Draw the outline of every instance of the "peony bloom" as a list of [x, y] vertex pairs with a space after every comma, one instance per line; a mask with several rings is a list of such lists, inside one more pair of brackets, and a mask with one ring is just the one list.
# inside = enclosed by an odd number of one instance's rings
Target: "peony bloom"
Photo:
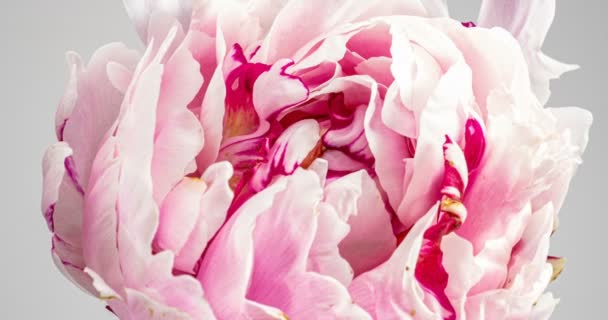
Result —
[[449, 18], [444, 1], [398, 0], [346, 1], [291, 0], [287, 1], [242, 0], [148, 1], [125, 0], [126, 7], [147, 47], [143, 55], [115, 43], [99, 49], [86, 65], [76, 54], [69, 53], [70, 79], [56, 116], [57, 142], [45, 153], [42, 210], [52, 234], [52, 255], [59, 269], [82, 289], [107, 302], [108, 308], [121, 319], [548, 319], [558, 301], [544, 289], [563, 267], [563, 259], [549, 256], [550, 237], [557, 227], [557, 215], [586, 144], [592, 115], [578, 108], [543, 108], [549, 96], [549, 81], [574, 68], [551, 59], [539, 51], [556, 9], [554, 1], [485, 0], [476, 23], [462, 23]]

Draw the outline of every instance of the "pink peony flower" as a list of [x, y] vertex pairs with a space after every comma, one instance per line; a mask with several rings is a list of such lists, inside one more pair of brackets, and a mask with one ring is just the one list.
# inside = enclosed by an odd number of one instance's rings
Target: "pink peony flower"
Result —
[[117, 43], [102, 47], [85, 65], [77, 55], [69, 52], [70, 80], [56, 116], [58, 142], [45, 153], [42, 210], [53, 236], [52, 255], [60, 271], [84, 290], [107, 302], [108, 308], [121, 319], [547, 319], [558, 301], [544, 289], [563, 267], [563, 259], [549, 256], [549, 244], [566, 191], [587, 143], [591, 114], [578, 108], [543, 108], [549, 96], [549, 81], [574, 68], [548, 58], [539, 50], [554, 14], [555, 1], [484, 1], [476, 23], [462, 23], [449, 18], [444, 1], [395, 0], [351, 1], [258, 1], [124, 1], [147, 48], [142, 55]]

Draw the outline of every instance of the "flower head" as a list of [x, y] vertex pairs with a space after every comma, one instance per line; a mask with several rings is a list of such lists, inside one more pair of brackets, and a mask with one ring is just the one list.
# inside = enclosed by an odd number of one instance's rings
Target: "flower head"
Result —
[[56, 118], [58, 142], [45, 155], [42, 211], [53, 234], [53, 257], [64, 274], [89, 293], [106, 301], [110, 310], [122, 319], [546, 319], [557, 301], [543, 290], [563, 270], [563, 260], [549, 256], [549, 241], [557, 223], [557, 215], [586, 144], [591, 115], [580, 108], [545, 108], [550, 80], [573, 68], [545, 57], [540, 48], [554, 12], [554, 1], [483, 1], [479, 21], [463, 23], [449, 18], [444, 1], [298, 1], [133, 1], [124, 2], [147, 48], [142, 55], [115, 43], [99, 49], [86, 66], [76, 54], [68, 54], [71, 76]]

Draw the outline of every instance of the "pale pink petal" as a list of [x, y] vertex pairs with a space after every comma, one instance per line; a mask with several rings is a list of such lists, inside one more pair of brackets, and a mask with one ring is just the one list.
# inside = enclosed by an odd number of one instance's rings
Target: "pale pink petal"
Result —
[[176, 252], [175, 263], [176, 267], [186, 272], [192, 273], [208, 243], [216, 233], [225, 221], [227, 212], [233, 198], [233, 193], [229, 185], [229, 180], [232, 176], [233, 171], [230, 164], [224, 162], [211, 165], [205, 172], [202, 179], [208, 187], [204, 194], [200, 198], [200, 213], [191, 233], [190, 233], [187, 241], [180, 251]]
[[[403, 184], [406, 170], [404, 159], [410, 154], [407, 150], [406, 141], [403, 137], [387, 127], [381, 119], [382, 110], [381, 101], [378, 96], [377, 85], [370, 83], [372, 90], [372, 96], [368, 105], [365, 117], [365, 135], [369, 144], [369, 147], [375, 159], [375, 169], [382, 187], [387, 194], [392, 208], [397, 208], [402, 199], [404, 188]], [[391, 88], [397, 88], [395, 85]]]
[[[158, 247], [164, 250], [170, 250], [176, 253], [180, 251], [186, 243], [201, 213], [200, 206], [200, 198], [207, 188], [206, 183], [197, 178], [184, 178], [179, 184], [175, 186], [167, 196], [160, 208], [160, 216], [159, 227], [155, 238]], [[178, 266], [179, 270], [182, 267]]]
[[262, 119], [267, 119], [285, 109], [295, 105], [307, 99], [309, 93], [308, 89], [301, 79], [291, 75], [286, 71], [289, 66], [293, 65], [293, 62], [289, 60], [280, 60], [271, 67], [269, 71], [261, 74], [257, 79], [253, 87], [253, 104], [258, 115]]
[[66, 142], [58, 142], [47, 149], [44, 156], [43, 163], [43, 183], [41, 207], [41, 211], [44, 216], [50, 231], [54, 231], [53, 214], [54, 216], [54, 207], [59, 197], [60, 187], [66, 173], [65, 164], [65, 159], [71, 155], [72, 151]]
[[393, 234], [390, 214], [386, 211], [385, 204], [377, 188], [375, 183], [365, 171], [359, 171], [331, 182], [325, 189], [325, 202], [334, 206], [342, 219], [348, 223], [351, 229], [339, 244], [340, 253], [350, 264], [356, 276], [375, 267], [388, 259], [396, 247], [396, 240]]
[[77, 71], [76, 76], [77, 93], [72, 112], [66, 121], [60, 140], [66, 141], [73, 150], [73, 156], [74, 171], [78, 177], [77, 181], [83, 189], [87, 188], [90, 170], [93, 160], [105, 137], [118, 116], [123, 97], [123, 93], [116, 89], [109, 79], [107, 67], [110, 62], [118, 63], [130, 69], [134, 67], [138, 57], [137, 53], [128, 49], [122, 44], [112, 44], [101, 48], [94, 54], [88, 66]]
[[501, 90], [505, 88], [517, 94], [518, 99], [529, 99], [530, 94], [530, 82], [525, 60], [518, 43], [508, 32], [499, 28], [488, 29], [482, 28], [463, 28], [461, 24], [456, 22], [437, 21], [437, 28], [443, 30], [458, 48], [472, 71], [472, 83], [476, 101], [479, 106], [481, 115], [486, 119], [487, 109], [487, 100], [493, 90]]
[[152, 171], [154, 187], [154, 197], [157, 203], [161, 204], [165, 196], [181, 178], [190, 173], [188, 168], [202, 148], [203, 144], [203, 133], [201, 125], [196, 117], [187, 107], [201, 87], [203, 80], [199, 72], [199, 65], [194, 59], [186, 44], [184, 42], [172, 55], [165, 64], [162, 77], [161, 88], [157, 110]]
[[275, 142], [269, 152], [268, 161], [260, 165], [256, 170], [253, 175], [251, 183], [253, 188], [258, 191], [267, 186], [276, 175], [288, 175], [293, 173], [303, 162], [315, 148], [321, 139], [319, 125], [316, 120], [307, 119], [298, 122], [287, 128]]
[[421, 1], [425, 7], [429, 16], [434, 17], [450, 17], [448, 7], [447, 0], [421, 0]]
[[558, 213], [564, 201], [572, 179], [578, 167], [581, 163], [581, 157], [587, 146], [590, 127], [593, 121], [593, 117], [588, 111], [573, 107], [568, 107], [564, 108], [550, 108], [549, 110], [556, 119], [556, 131], [564, 135], [563, 141], [570, 146], [570, 152], [562, 152], [567, 155], [567, 159], [560, 166], [559, 172], [557, 177], [553, 177], [551, 186], [538, 197], [534, 201], [537, 206], [543, 206], [546, 202], [551, 201], [555, 207]]
[[442, 265], [449, 276], [447, 285], [445, 292], [453, 306], [455, 310], [457, 318], [466, 318], [466, 312], [465, 308], [468, 292], [481, 278], [483, 270], [482, 264], [476, 261], [471, 243], [454, 233], [451, 233], [442, 239], [441, 248], [443, 255]]
[[91, 182], [87, 191], [82, 224], [83, 235], [82, 236], [84, 257], [88, 268], [103, 277], [105, 283], [115, 291], [122, 295], [124, 281], [119, 260], [117, 232], [118, 222], [116, 207], [120, 168], [118, 160], [114, 156], [116, 145], [115, 139], [110, 139], [102, 147], [92, 169]]
[[351, 319], [363, 315], [360, 310], [350, 303], [346, 289], [335, 279], [306, 270], [308, 258], [317, 228], [316, 204], [320, 201], [322, 191], [316, 173], [298, 170], [294, 175], [280, 179], [269, 187], [245, 202], [219, 234], [209, 249], [200, 271], [199, 276], [214, 310], [220, 318], [232, 318], [244, 316], [246, 299], [267, 305], [282, 310], [288, 317], [305, 319], [332, 318]]
[[78, 79], [84, 67], [81, 57], [76, 52], [66, 52], [66, 61], [68, 65], [70, 74], [65, 90], [57, 109], [55, 116], [55, 128], [57, 139], [62, 142], [63, 139], [63, 133], [67, 120], [70, 116], [76, 104], [78, 97]]
[[[549, 297], [543, 298], [543, 305], [535, 312], [535, 304], [541, 297], [549, 282], [552, 275], [552, 266], [546, 262], [548, 251], [550, 235], [552, 231], [554, 211], [550, 204], [533, 214], [521, 238], [520, 242], [514, 249], [515, 259], [510, 266], [509, 277], [504, 283], [504, 288], [481, 292], [477, 294], [469, 295], [466, 305], [466, 313], [467, 319], [531, 319], [536, 314], [541, 315], [550, 313], [555, 305], [555, 301]], [[482, 260], [478, 260], [482, 267], [486, 263]]]
[[349, 289], [354, 301], [371, 314], [374, 319], [396, 319], [403, 318], [408, 319], [414, 317], [418, 319], [440, 319], [440, 308], [437, 303], [432, 297], [428, 297], [418, 283], [414, 275], [423, 240], [424, 233], [433, 223], [437, 213], [438, 206], [434, 205], [412, 228], [404, 240], [397, 248], [389, 260], [374, 269], [355, 278]]
[[190, 22], [192, 11], [192, 0], [177, 0], [173, 1], [157, 0], [123, 0], [124, 5], [142, 40], [147, 43], [150, 39], [148, 35], [150, 18], [155, 13], [162, 12], [170, 15], [180, 22], [184, 30], [187, 30]]
[[307, 263], [307, 270], [316, 272], [323, 275], [329, 276], [335, 279], [345, 286], [349, 285], [353, 278], [353, 269], [345, 259], [340, 254], [338, 247], [339, 243], [346, 237], [350, 230], [349, 226], [344, 219], [341, 218], [336, 210], [330, 205], [323, 203], [318, 205], [318, 222], [317, 231], [310, 250]]
[[[303, 46], [308, 42], [340, 25], [351, 22], [361, 21], [372, 17], [403, 14], [423, 16], [427, 13], [418, 0], [398, 1], [394, 0], [386, 1], [373, 0], [364, 2], [352, 0], [337, 2], [329, 2], [317, 0], [305, 2], [290, 0], [278, 13], [261, 50], [263, 61], [270, 63], [274, 62], [281, 58], [287, 58], [294, 54], [296, 50]], [[294, 34], [299, 35], [294, 38]]]
[[578, 66], [563, 64], [541, 53], [541, 48], [554, 18], [556, 2], [555, 0], [484, 0], [481, 7], [478, 25], [482, 27], [501, 27], [507, 30], [519, 41], [529, 68], [529, 76], [533, 90], [542, 104], [546, 103], [550, 95], [549, 81], [560, 77], [563, 73], [574, 70]]
[[52, 258], [55, 265], [62, 274], [84, 292], [85, 292], [93, 296], [98, 297], [98, 292], [93, 285], [91, 277], [86, 274], [81, 268], [72, 266], [72, 265], [64, 262], [57, 254], [53, 252], [52, 254]]
[[549, 320], [554, 310], [559, 302], [559, 299], [554, 298], [552, 293], [544, 293], [535, 304], [530, 315], [530, 320]]
[[401, 221], [406, 227], [410, 227], [424, 214], [425, 210], [437, 200], [437, 194], [441, 181], [444, 167], [442, 146], [446, 135], [459, 142], [464, 134], [463, 130], [467, 115], [472, 111], [473, 99], [471, 85], [471, 70], [461, 61], [453, 66], [444, 74], [426, 106], [420, 114], [419, 133], [416, 142], [416, 147], [413, 165], [405, 170], [413, 170], [412, 178], [405, 191], [405, 195], [398, 208], [397, 213]]
[[204, 134], [204, 145], [202, 150], [197, 157], [197, 163], [200, 170], [204, 170], [217, 159], [222, 139], [222, 133], [224, 129], [223, 123], [225, 112], [225, 105], [226, 89], [222, 69], [218, 66], [211, 79], [205, 97], [203, 100], [200, 113], [200, 120]]

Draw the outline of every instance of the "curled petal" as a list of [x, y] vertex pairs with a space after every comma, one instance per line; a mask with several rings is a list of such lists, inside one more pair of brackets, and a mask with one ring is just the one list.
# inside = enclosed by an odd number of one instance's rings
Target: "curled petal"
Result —
[[529, 75], [533, 90], [542, 104], [546, 103], [550, 95], [549, 81], [560, 77], [563, 73], [577, 69], [579, 66], [563, 64], [547, 56], [540, 51], [554, 17], [556, 0], [483, 0], [479, 17], [479, 26], [486, 27], [501, 27], [509, 31], [519, 41], [529, 68]]
[[142, 40], [147, 43], [149, 40], [149, 23], [152, 15], [156, 13], [165, 13], [175, 18], [181, 23], [183, 30], [187, 30], [190, 23], [192, 12], [192, 6], [193, 0], [177, 0], [173, 1], [159, 0], [123, 0], [124, 5]]

